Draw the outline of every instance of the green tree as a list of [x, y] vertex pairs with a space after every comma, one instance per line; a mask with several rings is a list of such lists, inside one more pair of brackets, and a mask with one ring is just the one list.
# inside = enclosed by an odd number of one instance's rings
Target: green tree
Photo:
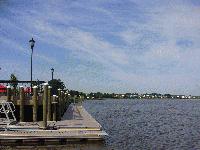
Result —
[[54, 95], [58, 95], [58, 89], [64, 89], [65, 88], [65, 84], [59, 79], [55, 79], [48, 81], [48, 83], [52, 88], [52, 92]]
[[102, 97], [103, 99], [103, 94], [99, 92], [95, 93], [95, 98], [101, 99]]
[[9, 84], [12, 86], [15, 90], [18, 84], [17, 81], [18, 81], [17, 77], [12, 73], [10, 76], [10, 81], [11, 81], [13, 82]]
[[165, 94], [163, 95], [167, 98], [171, 98], [172, 97], [171, 94]]
[[77, 96], [81, 95], [80, 94], [79, 92], [74, 90], [70, 90], [69, 92], [72, 97], [76, 95]]

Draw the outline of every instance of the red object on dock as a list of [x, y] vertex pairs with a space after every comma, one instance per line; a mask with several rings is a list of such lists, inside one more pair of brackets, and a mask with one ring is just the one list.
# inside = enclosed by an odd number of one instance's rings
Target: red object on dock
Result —
[[6, 91], [6, 86], [5, 86], [1, 84], [0, 85], [0, 93], [5, 93]]
[[29, 87], [27, 87], [24, 92], [27, 93], [31, 93], [31, 88]]

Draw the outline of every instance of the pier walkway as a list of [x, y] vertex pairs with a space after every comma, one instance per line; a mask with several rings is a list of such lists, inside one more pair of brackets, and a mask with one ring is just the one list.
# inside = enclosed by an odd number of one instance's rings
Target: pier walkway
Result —
[[31, 140], [42, 140], [42, 139], [46, 141], [51, 140], [64, 140], [68, 141], [88, 139], [91, 140], [102, 139], [104, 135], [106, 137], [107, 133], [103, 131], [101, 125], [86, 111], [82, 105], [78, 104], [71, 104], [68, 108], [67, 110], [60, 121], [48, 121], [47, 124], [47, 129], [42, 129], [41, 127], [41, 123], [43, 122], [19, 122], [15, 124], [11, 125], [8, 125], [6, 129], [4, 124], [4, 126], [0, 126], [0, 141], [4, 140], [24, 140], [22, 141]]

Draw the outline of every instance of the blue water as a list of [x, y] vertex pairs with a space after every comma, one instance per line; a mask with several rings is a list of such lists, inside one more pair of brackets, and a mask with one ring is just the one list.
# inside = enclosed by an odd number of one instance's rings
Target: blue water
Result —
[[110, 150], [133, 150], [150, 149], [154, 150], [161, 149], [166, 149], [195, 150], [200, 149], [200, 100], [163, 100], [165, 99], [157, 100], [114, 100], [109, 99], [103, 100], [85, 101], [83, 104], [87, 111], [101, 124], [103, 128], [110, 136], [106, 137], [104, 142], [98, 142], [82, 143], [62, 145], [52, 145], [42, 146], [34, 145], [27, 147], [16, 146], [8, 149], [38, 149], [45, 150], [49, 149], [64, 150]]
[[105, 140], [105, 144], [108, 149], [126, 150], [129, 149], [178, 149], [182, 150], [195, 149], [200, 149], [200, 100], [165, 100], [120, 100], [90, 101], [86, 101], [84, 104], [85, 108], [99, 121], [103, 128], [109, 135]]

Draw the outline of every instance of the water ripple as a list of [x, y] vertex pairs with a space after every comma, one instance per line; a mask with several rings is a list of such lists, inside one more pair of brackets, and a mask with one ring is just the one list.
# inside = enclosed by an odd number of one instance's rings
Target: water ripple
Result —
[[101, 101], [86, 101], [84, 105], [89, 112], [100, 122], [104, 129], [109, 135], [105, 141], [107, 146], [111, 149], [123, 150], [142, 149], [179, 149], [183, 150], [194, 149], [200, 149], [200, 100], [107, 100]]

